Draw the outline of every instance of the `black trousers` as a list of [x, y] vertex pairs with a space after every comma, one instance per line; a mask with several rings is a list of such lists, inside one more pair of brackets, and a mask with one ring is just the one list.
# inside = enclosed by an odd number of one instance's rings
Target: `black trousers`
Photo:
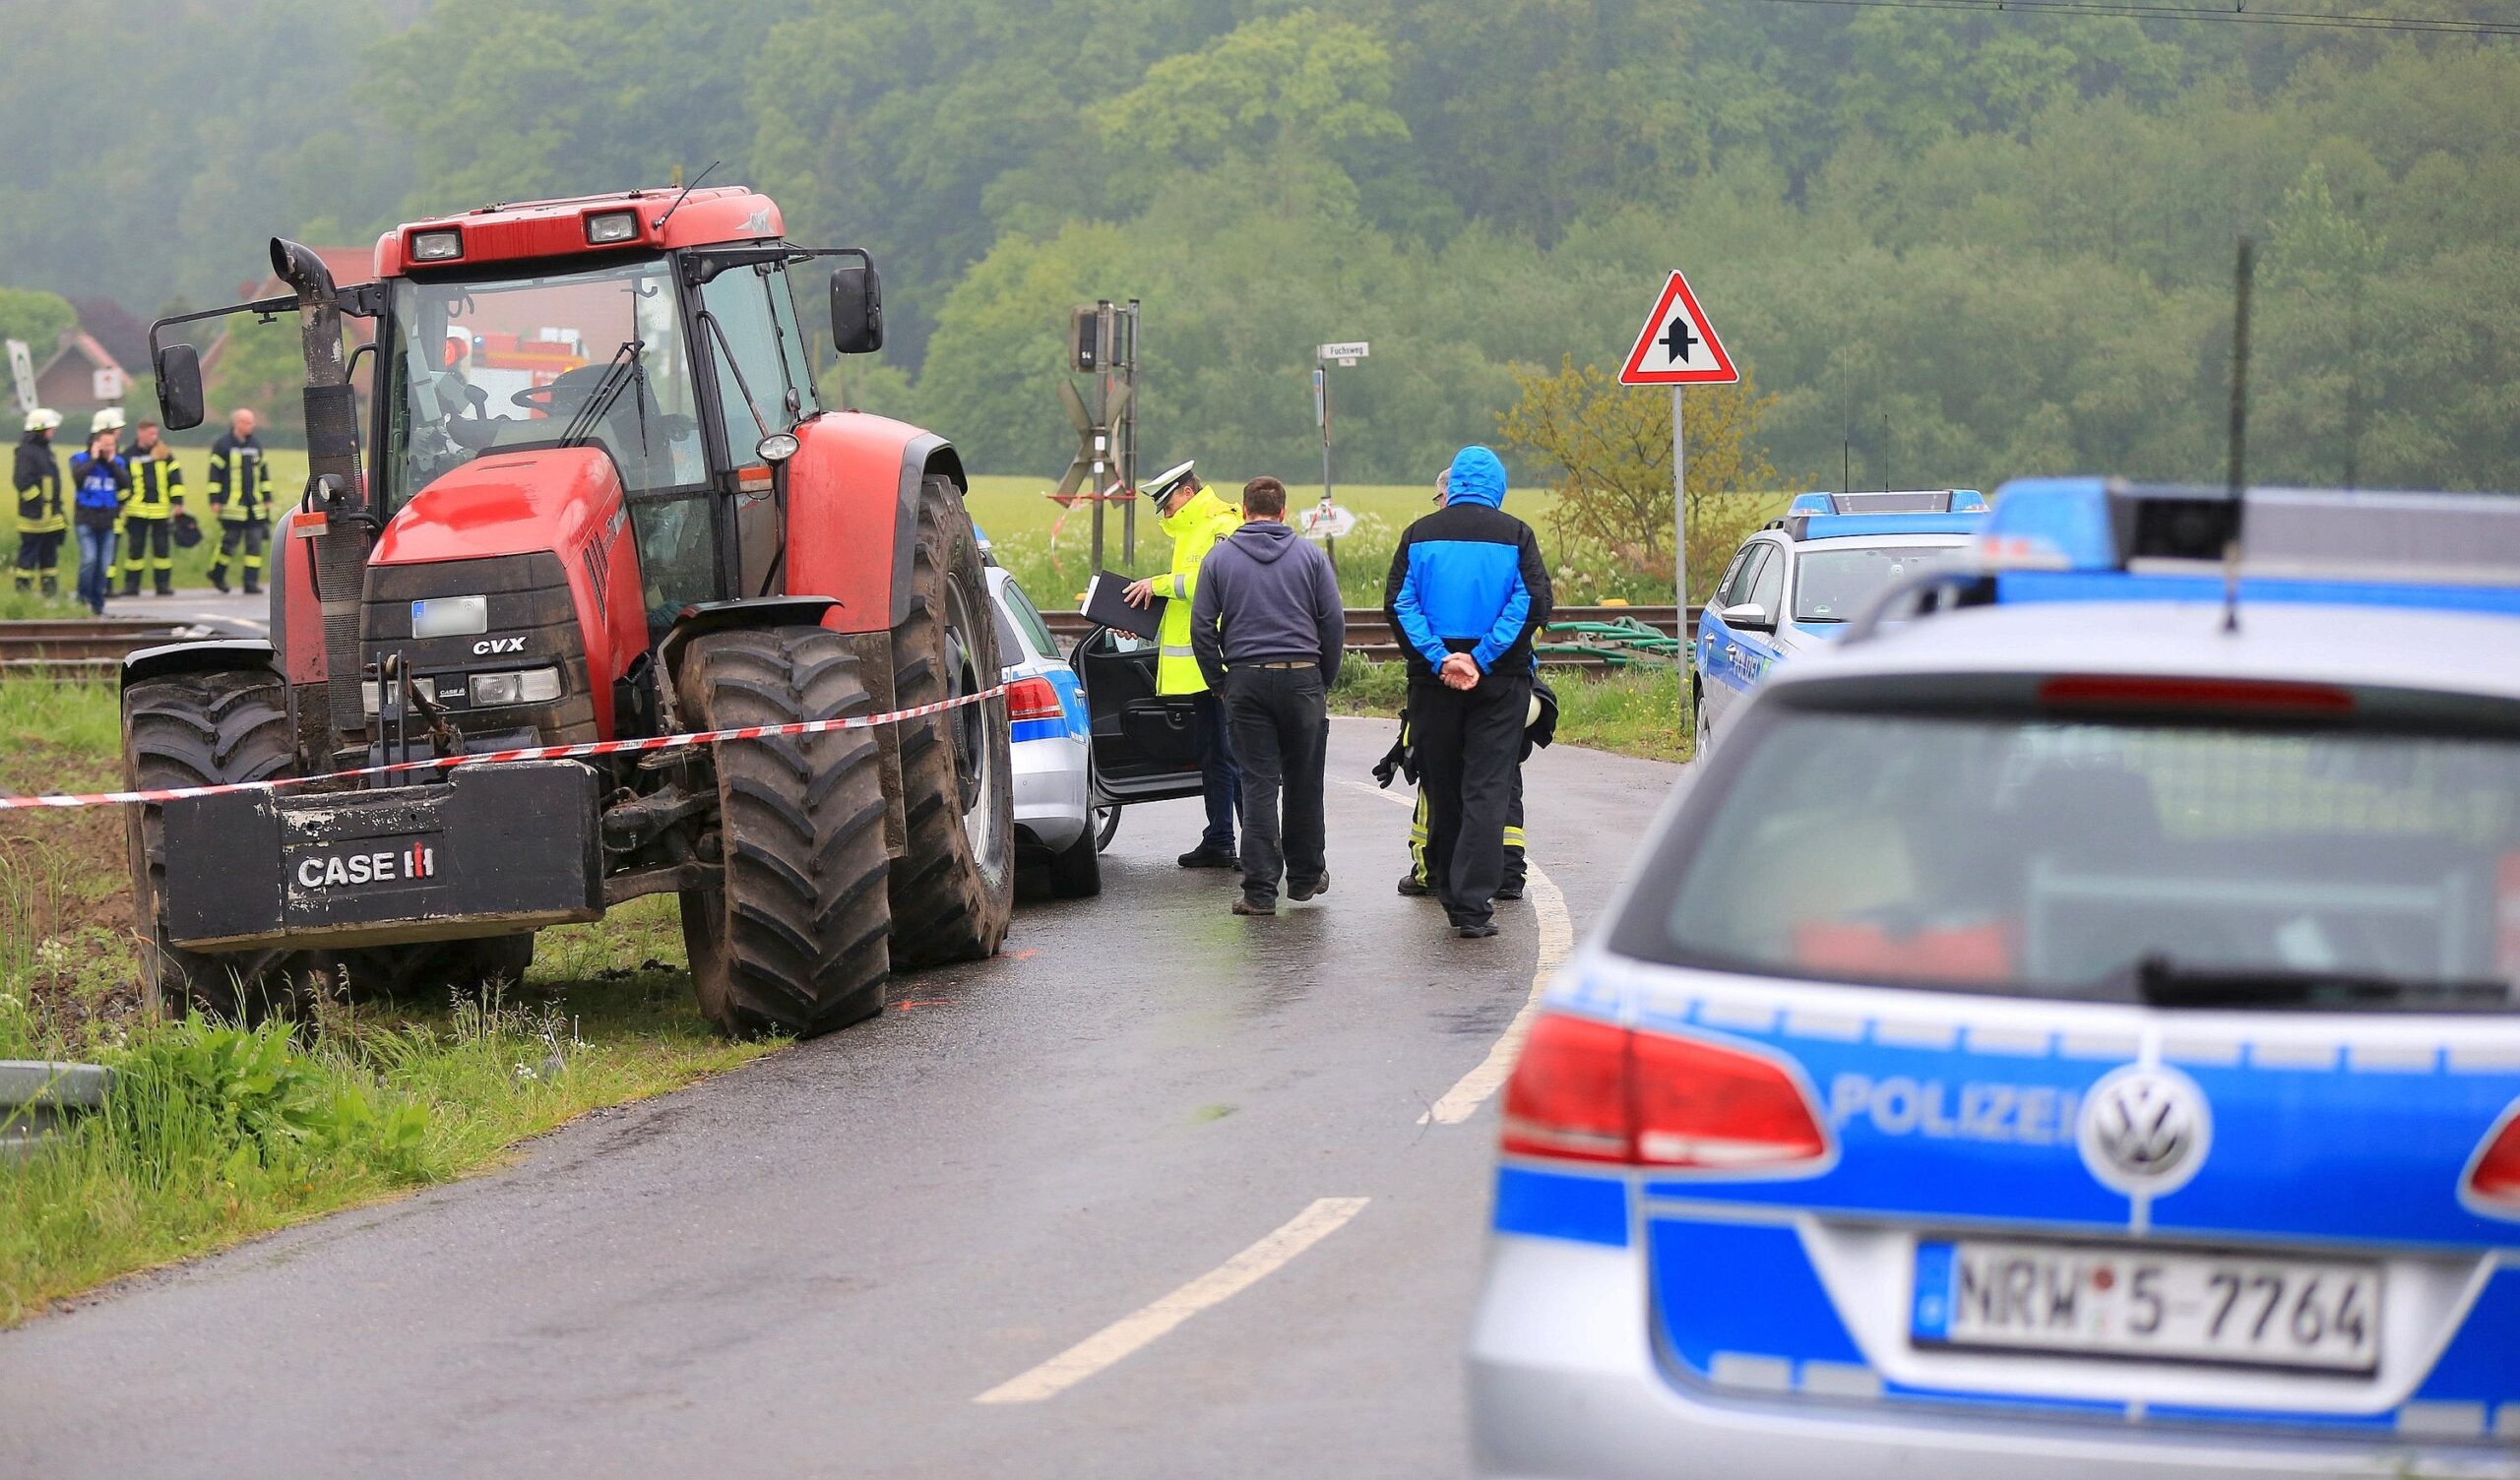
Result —
[[1326, 876], [1324, 781], [1327, 732], [1326, 691], [1318, 665], [1297, 668], [1238, 667], [1228, 671], [1225, 692], [1227, 711], [1240, 772], [1241, 860], [1245, 900], [1274, 908], [1281, 879], [1297, 886], [1310, 886]]
[[1531, 676], [1490, 673], [1468, 692], [1452, 690], [1435, 678], [1412, 679], [1409, 696], [1411, 726], [1418, 757], [1420, 783], [1428, 803], [1427, 882], [1455, 924], [1484, 924], [1492, 917], [1493, 898], [1502, 877], [1504, 833], [1510, 815], [1531, 690]]
[[249, 591], [258, 587], [264, 571], [264, 550], [269, 531], [265, 522], [256, 518], [240, 521], [222, 520], [220, 549], [210, 569], [211, 579], [216, 583], [223, 582], [232, 558], [242, 551], [241, 566], [244, 584]]
[[39, 574], [43, 591], [47, 594], [57, 593], [59, 558], [68, 531], [59, 529], [37, 533], [20, 533], [15, 564], [15, 584], [18, 590], [32, 590]]
[[145, 570], [154, 573], [158, 594], [172, 594], [171, 517], [158, 518], [132, 515], [125, 517], [124, 527], [126, 543], [121, 561], [127, 596], [140, 594]]

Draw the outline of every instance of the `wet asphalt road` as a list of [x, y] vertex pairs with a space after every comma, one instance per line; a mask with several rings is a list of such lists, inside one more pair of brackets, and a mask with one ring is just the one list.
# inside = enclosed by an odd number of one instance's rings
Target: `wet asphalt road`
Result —
[[[511, 1170], [318, 1223], [112, 1292], [0, 1336], [0, 1475], [711, 1475], [1436, 1476], [1460, 1473], [1465, 1455], [1459, 1354], [1477, 1279], [1494, 1128], [1493, 1100], [1461, 1125], [1419, 1125], [1420, 1115], [1482, 1059], [1532, 990], [1542, 904], [1504, 905], [1495, 941], [1452, 940], [1435, 905], [1397, 896], [1408, 813], [1365, 781], [1389, 725], [1339, 720], [1332, 747], [1331, 894], [1259, 922], [1229, 917], [1230, 876], [1174, 868], [1197, 827], [1195, 802], [1127, 813], [1098, 900], [1024, 905], [1003, 957], [898, 982], [894, 1013], [682, 1093], [594, 1117], [537, 1142]], [[1527, 772], [1535, 855], [1583, 933], [1677, 769], [1561, 748], [1539, 756]], [[973, 1400], [1227, 1263], [1323, 1199], [1368, 1199], [1351, 1218], [1261, 1279], [1053, 1395], [1022, 1403]]]

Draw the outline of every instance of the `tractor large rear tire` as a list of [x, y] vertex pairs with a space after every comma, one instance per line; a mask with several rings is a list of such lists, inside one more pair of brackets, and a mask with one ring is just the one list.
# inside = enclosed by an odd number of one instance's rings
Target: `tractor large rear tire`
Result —
[[[217, 671], [174, 675], [132, 684], [121, 695], [126, 782], [134, 789], [147, 790], [264, 780], [295, 772], [296, 755], [284, 681], [274, 672]], [[128, 848], [141, 943], [143, 996], [147, 1007], [161, 1016], [181, 1016], [188, 1007], [233, 1020], [254, 1021], [276, 1013], [292, 1013], [303, 1004], [304, 954], [268, 947], [232, 953], [192, 953], [168, 945], [161, 903], [166, 871], [161, 807], [147, 803], [128, 810]], [[180, 868], [222, 868], [216, 858], [177, 860]]]
[[[815, 1036], [882, 1012], [890, 927], [880, 751], [872, 731], [857, 729], [717, 743], [712, 764], [719, 802], [724, 888], [681, 894], [682, 925], [701, 1012], [728, 1034]], [[680, 663], [678, 710], [694, 726], [709, 730], [836, 718], [872, 710], [853, 648], [846, 638], [814, 626], [715, 632], [692, 640]]]
[[[892, 960], [908, 968], [987, 957], [998, 950], [1011, 919], [1015, 871], [1010, 744], [1004, 705], [993, 702], [966, 706], [899, 727], [908, 851], [891, 871]], [[959, 492], [950, 479], [931, 476], [921, 483], [910, 613], [891, 633], [895, 703], [905, 709], [994, 688], [1000, 681], [995, 620], [976, 537]]]

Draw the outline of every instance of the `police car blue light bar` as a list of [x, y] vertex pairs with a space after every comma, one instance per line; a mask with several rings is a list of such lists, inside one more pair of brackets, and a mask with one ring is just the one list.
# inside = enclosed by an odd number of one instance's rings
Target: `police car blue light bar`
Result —
[[2222, 595], [2224, 552], [2236, 541], [2241, 599], [2427, 606], [2520, 612], [2520, 499], [2505, 494], [2252, 488], [2236, 505], [2225, 490], [2140, 485], [2097, 478], [2020, 479], [2003, 486], [1978, 541], [1979, 568], [2000, 577], [1999, 600], [2071, 599], [2213, 599]]
[[1970, 489], [1813, 492], [1797, 495], [1789, 506], [1786, 518], [1862, 515], [1900, 515], [1983, 513], [1988, 508], [1983, 493]]

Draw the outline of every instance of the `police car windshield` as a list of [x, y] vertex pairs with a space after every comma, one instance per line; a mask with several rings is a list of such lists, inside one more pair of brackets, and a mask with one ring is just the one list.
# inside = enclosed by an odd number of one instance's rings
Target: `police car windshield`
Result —
[[2246, 984], [2226, 994], [2235, 1005], [2314, 1006], [2316, 994], [2271, 990], [2287, 982], [2349, 984], [2357, 1007], [2420, 1010], [2441, 1002], [2438, 990], [2379, 991], [2374, 984], [2500, 983], [2500, 1009], [2511, 1011], [2520, 945], [2507, 922], [2520, 913], [2520, 741], [2439, 735], [2076, 721], [2032, 715], [1953, 717], [1787, 710], [1756, 734], [1711, 821], [1663, 838], [1645, 884], [1613, 930], [1613, 949], [1649, 959], [1779, 975], [2047, 997], [2155, 1000], [2166, 961], [2185, 975]]
[[1957, 558], [1962, 546], [1914, 545], [1806, 549], [1798, 560], [1794, 601], [1794, 621], [1820, 623], [1850, 621], [1896, 581]]

